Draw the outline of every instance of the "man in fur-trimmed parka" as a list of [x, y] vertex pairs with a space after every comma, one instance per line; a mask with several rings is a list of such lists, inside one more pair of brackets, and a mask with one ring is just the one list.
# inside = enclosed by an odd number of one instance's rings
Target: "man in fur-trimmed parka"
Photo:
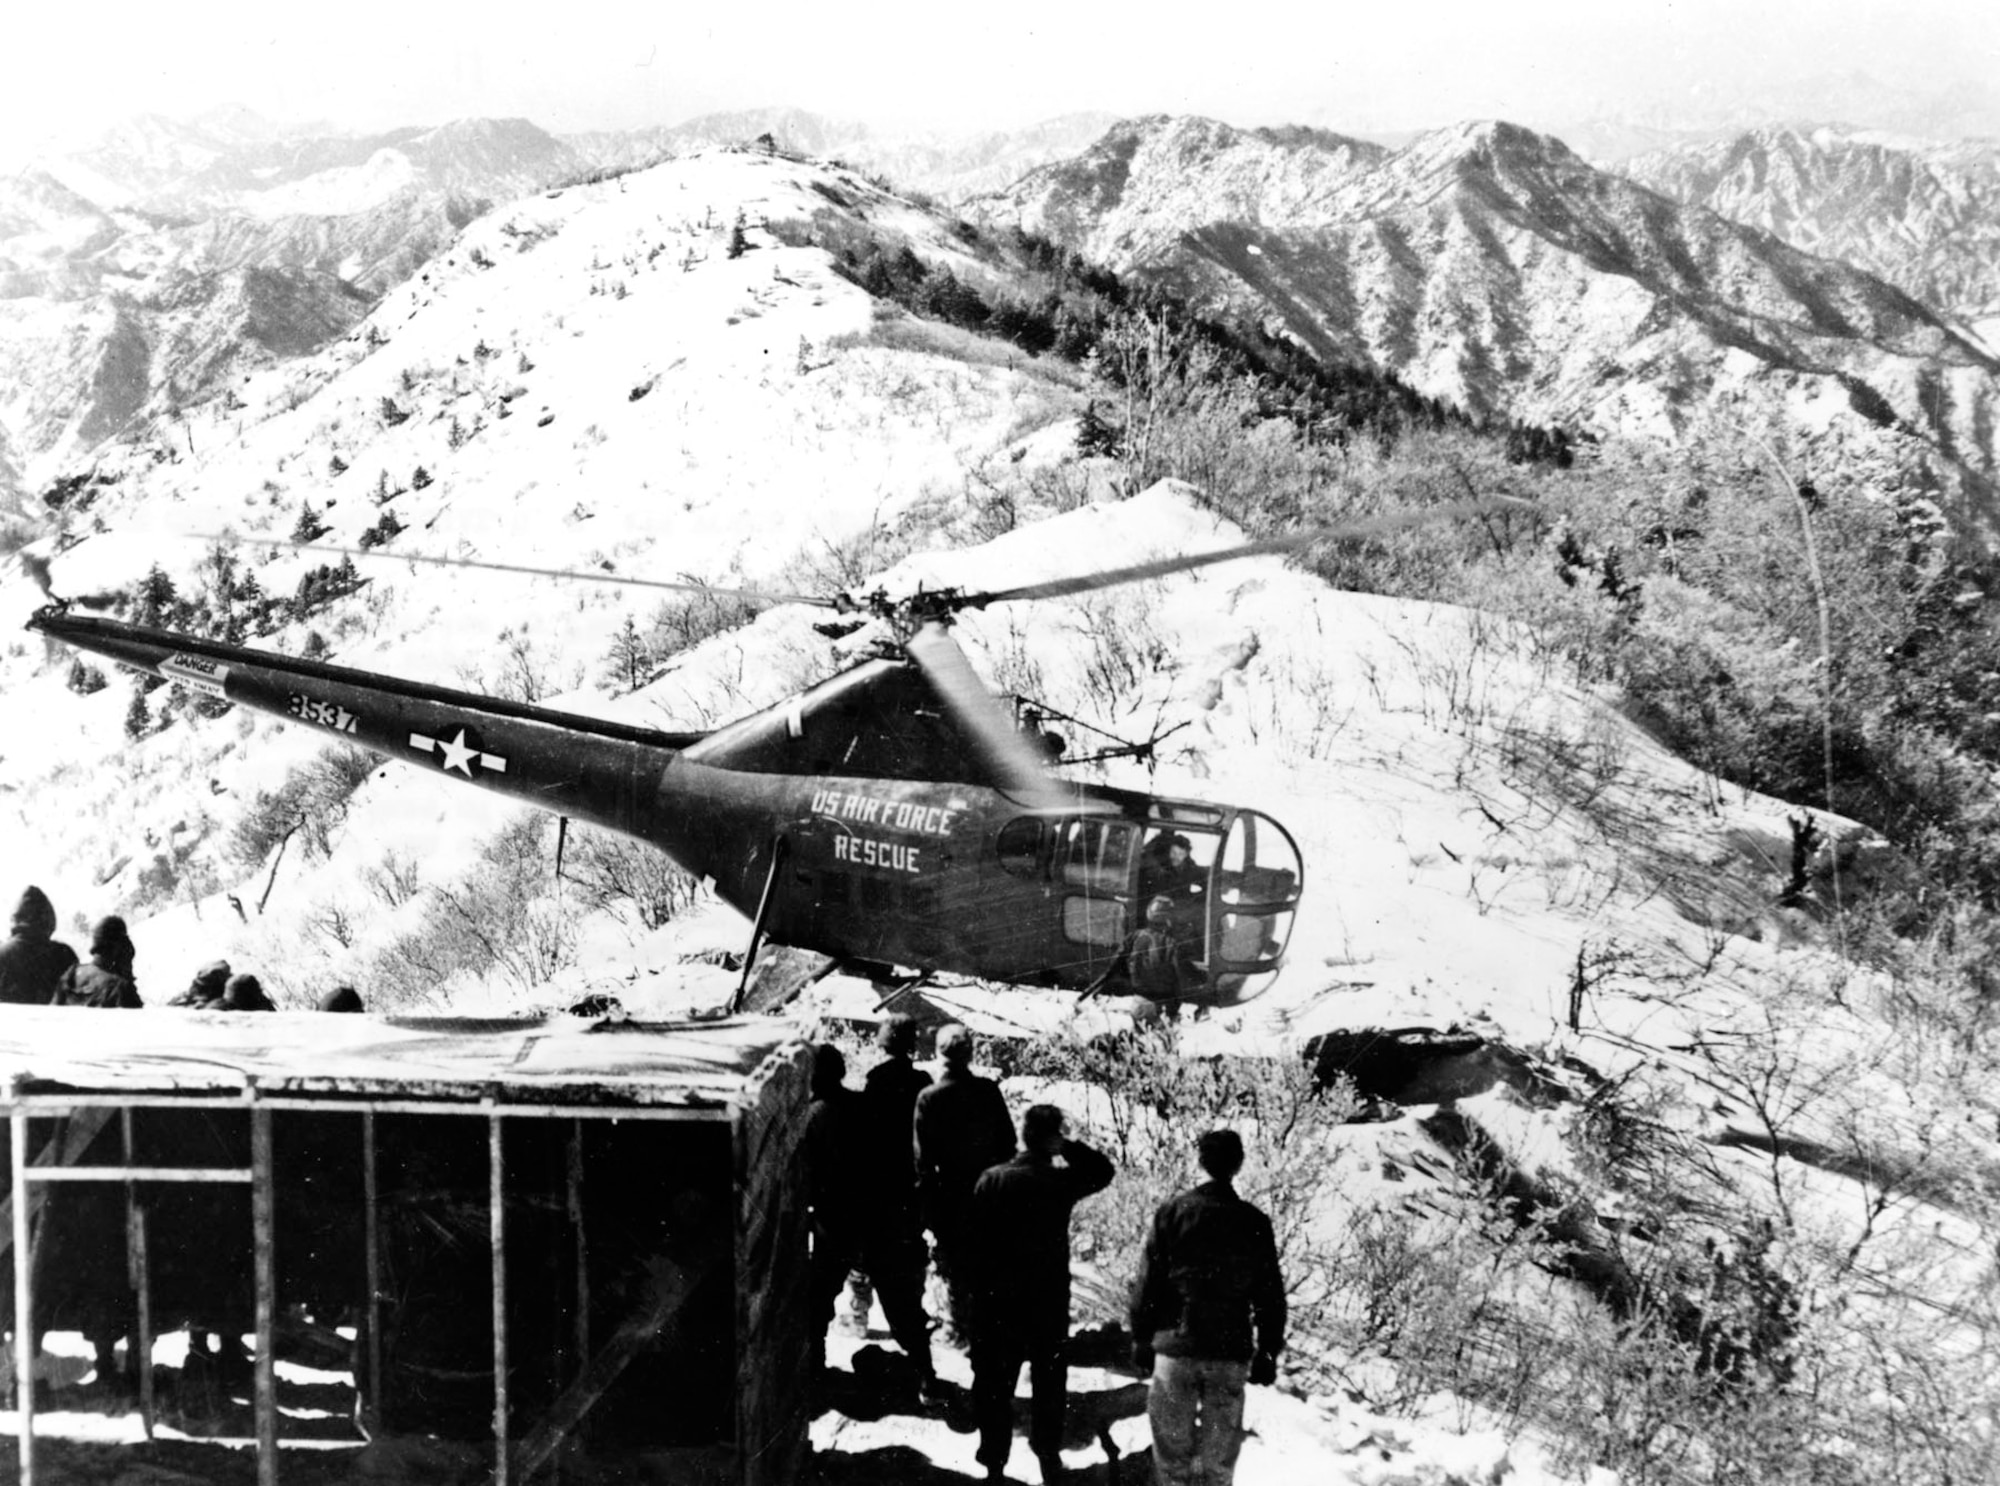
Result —
[[0, 943], [0, 1003], [49, 1005], [58, 982], [79, 960], [72, 948], [52, 937], [58, 920], [51, 901], [40, 888], [32, 885], [25, 889], [13, 913], [11, 937]]

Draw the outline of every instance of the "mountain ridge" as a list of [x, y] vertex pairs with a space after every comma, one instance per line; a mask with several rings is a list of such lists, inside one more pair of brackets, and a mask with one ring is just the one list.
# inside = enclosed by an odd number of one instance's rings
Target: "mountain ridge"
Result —
[[1325, 360], [1375, 365], [1481, 416], [1671, 436], [1691, 417], [1740, 415], [1812, 429], [1822, 458], [1873, 461], [1917, 480], [1928, 458], [1993, 520], [1997, 362], [1987, 349], [1904, 291], [1849, 265], [1810, 255], [1766, 233], [1595, 168], [1557, 139], [1501, 120], [1473, 121], [1430, 132], [1397, 151], [1343, 150], [1321, 160], [1314, 142], [1278, 144], [1214, 122], [1159, 117], [1111, 132], [1076, 161], [1051, 165], [967, 208], [988, 225], [1017, 225], [1306, 345]]
[[1710, 142], [1640, 155], [1621, 164], [1620, 173], [1663, 194], [1770, 232], [1798, 248], [1863, 267], [1938, 309], [1967, 320], [2000, 313], [2000, 143], [1921, 146], [1833, 129], [1771, 126]]

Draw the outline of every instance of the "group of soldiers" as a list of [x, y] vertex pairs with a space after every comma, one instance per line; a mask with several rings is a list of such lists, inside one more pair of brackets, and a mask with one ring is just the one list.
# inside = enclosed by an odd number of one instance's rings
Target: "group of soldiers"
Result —
[[[92, 932], [88, 961], [82, 961], [71, 947], [54, 937], [58, 918], [50, 899], [38, 886], [26, 887], [13, 913], [10, 936], [0, 943], [0, 1004], [54, 1005], [137, 1010], [145, 1004], [138, 994], [135, 975], [136, 952], [124, 919], [114, 914], [100, 919]], [[226, 959], [201, 967], [187, 989], [166, 1004], [178, 1008], [217, 1011], [272, 1011], [277, 1009], [254, 974], [235, 974]], [[353, 987], [338, 987], [319, 1001], [321, 1011], [360, 1012], [364, 1005]]]
[[[941, 1338], [970, 1351], [979, 1460], [991, 1480], [1003, 1480], [1012, 1445], [1012, 1403], [1022, 1367], [1031, 1373], [1030, 1444], [1046, 1482], [1062, 1479], [1070, 1322], [1070, 1217], [1077, 1203], [1109, 1187], [1117, 1175], [1111, 1159], [1070, 1135], [1064, 1110], [1045, 1102], [1026, 1109], [1016, 1130], [999, 1084], [972, 1071], [975, 1037], [958, 1023], [940, 1029], [937, 1080], [916, 1066], [917, 1025], [898, 1014], [880, 1024], [878, 1061], [859, 1092], [845, 1086], [845, 1056], [828, 1043], [814, 1048], [812, 1103], [804, 1134], [812, 1209], [813, 1281], [822, 1337], [851, 1273], [865, 1274], [880, 1301], [892, 1335], [917, 1368], [919, 1403], [935, 1408], [951, 1401], [935, 1370], [924, 1292], [927, 1262], [934, 1261], [947, 1295]], [[1233, 1189], [1245, 1156], [1240, 1136], [1224, 1128], [1201, 1136], [1197, 1155], [1208, 1180], [1162, 1204], [1155, 1217], [1130, 1305], [1134, 1364], [1149, 1375], [1148, 1409], [1156, 1471], [1161, 1484], [1231, 1481], [1239, 1448], [1245, 1383], [1272, 1383], [1284, 1338], [1286, 1303], [1270, 1221]]]

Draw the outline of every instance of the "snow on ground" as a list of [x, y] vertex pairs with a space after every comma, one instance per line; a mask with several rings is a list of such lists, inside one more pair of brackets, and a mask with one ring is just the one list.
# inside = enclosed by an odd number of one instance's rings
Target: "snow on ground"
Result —
[[[1245, 1439], [1236, 1477], [1247, 1486], [1445, 1486], [1452, 1482], [1507, 1482], [1514, 1486], [1555, 1486], [1559, 1480], [1533, 1441], [1509, 1439], [1474, 1407], [1445, 1397], [1429, 1401], [1404, 1420], [1378, 1416], [1344, 1398], [1301, 1399], [1274, 1388], [1251, 1386], [1246, 1392]], [[943, 1409], [828, 1408], [812, 1421], [811, 1440], [830, 1481], [894, 1483], [891, 1452], [913, 1451], [933, 1472], [912, 1477], [934, 1482], [936, 1468], [972, 1479], [982, 1475], [969, 1412], [970, 1366], [964, 1351], [937, 1345], [932, 1351], [940, 1378], [957, 1397]], [[1071, 1365], [1063, 1462], [1073, 1482], [1152, 1480], [1144, 1382], [1130, 1369], [1100, 1358]], [[889, 1348], [892, 1367], [898, 1361], [879, 1305], [872, 1311], [866, 1338], [835, 1327], [827, 1341], [834, 1396], [844, 1396], [863, 1347]], [[1024, 1484], [1043, 1479], [1024, 1438], [1016, 1439], [1008, 1477]], [[1585, 1478], [1590, 1486], [1616, 1486], [1610, 1473], [1598, 1471]], [[1104, 1439], [1117, 1450], [1115, 1473]]]
[[[134, 460], [93, 507], [105, 526], [56, 560], [57, 584], [72, 594], [131, 582], [157, 561], [191, 590], [205, 532], [288, 536], [307, 505], [349, 546], [379, 518], [378, 490], [406, 528], [392, 550], [800, 591], [954, 585], [983, 591], [1230, 544], [1242, 537], [1173, 485], [1121, 499], [1069, 452], [1075, 378], [1019, 358], [955, 359], [870, 338], [883, 308], [834, 272], [823, 249], [787, 247], [760, 224], [805, 219], [839, 194], [937, 259], [966, 261], [943, 226], [840, 171], [721, 152], [500, 207], [389, 298], [351, 342], [246, 381], [236, 407], [196, 410], [168, 458]], [[1134, 739], [1177, 725], [1155, 773], [1126, 762], [1092, 775], [1125, 786], [1256, 807], [1285, 824], [1305, 858], [1305, 895], [1285, 972], [1263, 997], [1185, 1028], [1194, 1049], [1278, 1054], [1332, 1028], [1464, 1024], [1553, 1057], [1581, 1046], [1599, 1067], [1668, 1063], [1696, 1027], [1755, 1015], [1774, 986], [1835, 984], [1844, 971], [1803, 920], [1774, 912], [1795, 808], [1727, 787], [1673, 758], [1512, 627], [1461, 609], [1340, 593], [1265, 556], [1078, 599], [966, 612], [956, 633], [987, 677]], [[433, 775], [383, 765], [360, 787], [327, 861], [298, 852], [251, 872], [221, 852], [229, 827], [328, 740], [240, 710], [127, 741], [125, 683], [79, 698], [62, 685], [68, 662], [28, 637], [0, 653], [0, 861], [49, 890], [68, 925], [123, 903], [164, 863], [181, 882], [134, 919], [142, 992], [162, 1002], [219, 954], [295, 1005], [346, 979], [422, 909], [381, 886], [388, 867], [435, 886], [459, 878], [513, 808]], [[608, 697], [601, 664], [612, 633], [656, 599], [628, 589], [379, 561], [359, 595], [314, 620], [340, 662], [671, 728], [708, 727], [780, 699], [846, 662], [804, 607], [779, 606], [682, 654], [634, 696]], [[1258, 1391], [1244, 1480], [1541, 1479], [1531, 1453], [1461, 1415], [1453, 1428], [1392, 1425]], [[577, 913], [579, 961], [547, 984], [446, 987], [461, 1011], [535, 1010], [608, 989], [642, 1017], [715, 1006], [735, 988], [719, 959], [748, 936], [740, 915], [708, 901], [655, 933], [612, 913]], [[1046, 1033], [1110, 1025], [1116, 1015], [1059, 994], [946, 983], [926, 994], [984, 1030]], [[1014, 483], [1020, 525], [982, 543], [963, 524], [976, 471]], [[1822, 1002], [1807, 1052], [1835, 1062], [1870, 1036], [1859, 1015]], [[1523, 1157], [1557, 1163], [1547, 1120], [1482, 1110]], [[809, 992], [809, 1007], [861, 1016], [875, 1007], [870, 986], [835, 976]], [[320, 554], [251, 555], [265, 590], [288, 593]], [[23, 619], [40, 598], [14, 576], [0, 579], [0, 615]], [[822, 1422], [844, 1452], [873, 1448], [875, 1426]], [[948, 1470], [969, 1469], [970, 1443], [946, 1430], [933, 1442]], [[1592, 969], [1579, 1032], [1566, 1026], [1572, 978]], [[898, 526], [919, 550], [883, 570]], [[739, 209], [752, 250], [726, 256]]]
[[[827, 202], [810, 189], [819, 173], [787, 161], [720, 153], [641, 175], [518, 201], [473, 225], [452, 252], [386, 299], [364, 335], [317, 357], [251, 378], [236, 410], [213, 407], [189, 416], [185, 450], [102, 491], [94, 511], [104, 524], [56, 562], [64, 592], [91, 592], [131, 583], [156, 561], [192, 590], [204, 532], [289, 535], [306, 504], [324, 517], [329, 542], [351, 545], [381, 516], [373, 495], [387, 479], [406, 544], [429, 553], [673, 579], [770, 583], [920, 504], [962, 491], [967, 467], [1005, 452], [1069, 410], [1070, 394], [1047, 376], [921, 356], [866, 343], [874, 302], [833, 273], [823, 250], [787, 248], [756, 224], [806, 216]], [[317, 749], [325, 740], [238, 714], [202, 730], [179, 726], [134, 746], [123, 738], [125, 687], [76, 698], [42, 664], [39, 642], [18, 640], [2, 674], [10, 697], [34, 700], [0, 741], [0, 823], [16, 836], [9, 857], [50, 890], [64, 915], [96, 916], [175, 838], [208, 836]], [[327, 628], [339, 661], [479, 688], [530, 680], [552, 696], [595, 685], [600, 656], [625, 616], [649, 614], [657, 593], [374, 564], [361, 600]], [[326, 556], [252, 554], [264, 590], [285, 593]], [[11, 573], [0, 604], [23, 619], [39, 596]], [[79, 799], [115, 796], [118, 818], [77, 821]], [[733, 261], [725, 250], [739, 206], [747, 216], [752, 249]], [[720, 682], [711, 715], [681, 719], [697, 726], [738, 708]], [[105, 791], [76, 783], [108, 774], [131, 782]], [[281, 638], [296, 650], [305, 625]]]

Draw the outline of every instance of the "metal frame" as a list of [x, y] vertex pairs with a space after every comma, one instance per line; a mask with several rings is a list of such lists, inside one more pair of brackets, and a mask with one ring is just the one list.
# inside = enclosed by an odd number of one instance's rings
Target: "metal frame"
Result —
[[[12, 1159], [12, 1218], [15, 1278], [14, 1327], [20, 1486], [35, 1486], [33, 1367], [35, 1349], [29, 1199], [30, 1184], [57, 1181], [123, 1182], [127, 1185], [129, 1251], [138, 1282], [143, 1423], [147, 1439], [152, 1437], [150, 1293], [146, 1268], [144, 1212], [131, 1190], [135, 1182], [246, 1183], [251, 1187], [256, 1303], [255, 1407], [259, 1486], [277, 1486], [279, 1451], [275, 1389], [275, 1184], [272, 1176], [272, 1112], [356, 1113], [362, 1117], [365, 1245], [371, 1396], [379, 1409], [383, 1387], [376, 1114], [481, 1115], [488, 1120], [489, 1210], [492, 1260], [495, 1484], [510, 1486], [503, 1123], [508, 1117], [574, 1120], [567, 1182], [570, 1203], [580, 1219], [583, 1119], [656, 1120], [735, 1124], [734, 1106], [562, 1105], [500, 1102], [492, 1097], [473, 1102], [332, 1094], [323, 1097], [265, 1096], [252, 1086], [239, 1097], [179, 1096], [169, 1092], [29, 1094], [17, 1082], [0, 1099], [8, 1111]], [[132, 1161], [131, 1116], [136, 1109], [241, 1109], [250, 1116], [252, 1155], [250, 1168], [143, 1167]], [[125, 1133], [124, 1164], [113, 1166], [29, 1166], [28, 1119], [106, 1105], [121, 1110]], [[579, 1295], [587, 1306], [586, 1249], [580, 1220], [575, 1232]], [[578, 1371], [588, 1366], [588, 1313], [577, 1318]]]

